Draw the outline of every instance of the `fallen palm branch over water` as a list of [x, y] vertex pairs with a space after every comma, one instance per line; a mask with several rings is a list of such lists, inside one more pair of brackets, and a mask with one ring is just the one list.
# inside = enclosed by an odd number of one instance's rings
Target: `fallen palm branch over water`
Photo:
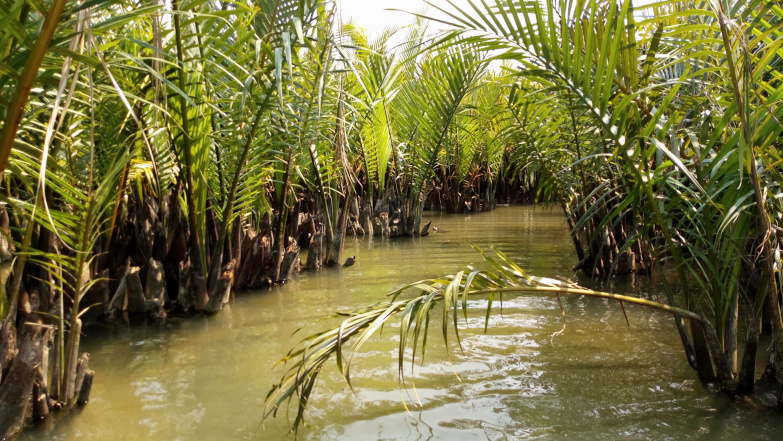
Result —
[[[468, 318], [468, 298], [482, 296], [487, 298], [484, 332], [486, 332], [496, 296], [502, 302], [502, 294], [558, 296], [567, 295], [597, 297], [618, 301], [623, 309], [626, 302], [660, 310], [689, 319], [701, 325], [707, 336], [714, 335], [713, 326], [707, 318], [691, 311], [644, 299], [586, 289], [574, 283], [529, 275], [500, 251], [495, 250], [496, 257], [490, 256], [474, 245], [493, 271], [482, 271], [471, 267], [452, 275], [415, 282], [389, 293], [390, 300], [345, 313], [339, 312], [330, 318], [343, 318], [341, 325], [306, 337], [276, 364], [285, 364], [289, 367], [280, 381], [271, 388], [266, 398], [264, 417], [275, 416], [281, 408], [287, 409], [291, 400], [297, 400], [297, 413], [291, 429], [295, 432], [303, 422], [305, 410], [322, 367], [334, 355], [337, 367], [351, 389], [351, 360], [365, 342], [396, 316], [400, 318], [398, 362], [398, 375], [403, 388], [407, 387], [403, 368], [406, 349], [412, 349], [411, 366], [415, 361], [418, 350], [424, 357], [430, 326], [430, 312], [442, 304], [442, 335], [445, 344], [449, 343], [449, 327], [453, 326], [455, 337], [461, 350], [459, 331], [460, 310], [466, 323]], [[414, 297], [401, 299], [402, 294], [416, 292]], [[719, 348], [717, 341], [709, 341], [711, 348]], [[350, 349], [346, 350], [346, 343], [352, 342]]]

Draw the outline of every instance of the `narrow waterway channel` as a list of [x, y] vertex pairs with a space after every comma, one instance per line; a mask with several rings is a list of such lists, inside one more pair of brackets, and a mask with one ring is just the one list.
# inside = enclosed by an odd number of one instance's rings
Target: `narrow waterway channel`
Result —
[[[492, 315], [488, 335], [483, 334], [483, 301], [477, 301], [467, 329], [461, 331], [465, 354], [453, 347], [453, 367], [448, 363], [437, 319], [433, 324], [424, 365], [415, 368], [416, 391], [399, 392], [397, 377], [395, 329], [388, 329], [381, 338], [367, 344], [354, 361], [352, 379], [357, 394], [352, 393], [332, 365], [322, 373], [301, 440], [437, 440], [596, 439], [779, 439], [783, 431], [778, 412], [759, 409], [707, 391], [685, 361], [672, 319], [663, 313], [626, 305], [630, 328], [619, 305], [597, 299], [563, 298], [567, 322], [563, 334], [551, 336], [564, 327], [561, 312], [555, 298], [520, 297], [503, 299], [503, 314]], [[455, 272], [482, 259], [467, 244], [496, 245], [534, 275], [573, 277], [573, 251], [559, 210], [548, 211], [538, 207], [502, 207], [493, 212], [470, 216], [425, 214], [440, 231], [422, 239], [381, 240], [349, 239], [345, 255], [356, 255], [355, 266], [302, 274], [285, 286], [237, 295], [227, 310], [215, 316], [153, 324], [138, 324], [88, 329], [82, 344], [96, 373], [91, 403], [78, 413], [26, 432], [21, 440], [274, 440], [286, 438], [286, 413], [262, 423], [263, 402], [268, 389], [283, 373], [272, 366], [303, 336], [326, 327], [330, 322], [312, 323], [334, 312], [384, 300], [387, 292], [410, 281]], [[608, 287], [615, 292], [654, 296], [649, 281], [638, 280]]]

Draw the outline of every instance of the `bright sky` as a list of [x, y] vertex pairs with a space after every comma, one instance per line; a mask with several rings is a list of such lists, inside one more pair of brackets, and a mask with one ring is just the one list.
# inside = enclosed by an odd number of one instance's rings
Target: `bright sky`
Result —
[[[411, 23], [415, 20], [414, 16], [405, 12], [422, 13], [429, 6], [422, 0], [340, 0], [344, 22], [348, 22], [352, 18], [361, 27], [365, 28], [371, 36], [377, 36], [383, 29], [397, 25], [403, 25]], [[450, 9], [452, 7], [444, 0], [429, 0], [434, 4]], [[386, 9], [398, 9], [407, 12], [391, 11]], [[431, 23], [430, 29], [436, 28], [435, 23]], [[461, 4], [462, 0], [457, 0], [454, 4]], [[431, 14], [438, 11], [430, 11]]]
[[[361, 27], [367, 30], [371, 38], [378, 36], [383, 29], [396, 25], [405, 25], [413, 22], [415, 18], [410, 14], [403, 12], [385, 10], [389, 9], [396, 9], [413, 13], [421, 13], [429, 6], [422, 0], [339, 0], [341, 5], [343, 20], [347, 23], [351, 17]], [[428, 0], [432, 3], [449, 10], [453, 8], [444, 0]], [[634, 0], [634, 5], [649, 4], [654, 0]], [[430, 30], [443, 28], [437, 23], [430, 23]], [[453, 0], [454, 3], [461, 6], [466, 4], [464, 0]], [[431, 10], [428, 15], [440, 15], [437, 11]], [[486, 2], [490, 4], [495, 2]]]
[[408, 23], [412, 21], [412, 17], [402, 12], [383, 10], [390, 8], [400, 9], [411, 12], [419, 12], [426, 4], [421, 0], [340, 0], [344, 22], [348, 22], [352, 17], [360, 26], [378, 31], [382, 28], [401, 23]]

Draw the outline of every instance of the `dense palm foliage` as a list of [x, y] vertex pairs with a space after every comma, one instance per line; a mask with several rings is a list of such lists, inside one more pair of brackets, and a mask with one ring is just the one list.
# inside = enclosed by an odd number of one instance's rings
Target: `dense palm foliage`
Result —
[[[767, 196], [779, 186], [775, 142], [782, 128], [774, 109], [778, 80], [777, 65], [781, 18], [779, 8], [770, 3], [669, 3], [653, 6], [655, 19], [636, 19], [629, 3], [551, 2], [520, 14], [511, 3], [495, 13], [489, 11], [471, 25], [487, 49], [505, 51], [503, 59], [516, 58], [523, 67], [518, 74], [534, 84], [522, 102], [546, 99], [554, 103], [543, 122], [552, 127], [531, 135], [544, 144], [534, 153], [545, 165], [555, 157], [559, 167], [569, 167], [571, 174], [549, 174], [573, 221], [574, 236], [584, 243], [582, 268], [598, 274], [670, 261], [664, 268], [678, 273], [677, 285], [669, 287], [669, 301], [713, 318], [714, 329], [678, 326], [689, 358], [703, 377], [712, 377], [712, 369], [727, 389], [752, 389], [760, 314], [765, 300], [777, 346], [781, 345], [779, 290], [775, 274], [775, 256], [779, 247], [770, 213], [780, 213], [777, 198]], [[737, 333], [739, 303], [743, 302], [750, 321], [744, 373], [739, 371]], [[515, 18], [526, 30], [496, 24], [499, 16], [509, 25]], [[548, 154], [548, 150], [567, 148], [569, 155]], [[457, 27], [468, 18], [455, 16]]]
[[[177, 1], [63, 1], [0, 0], [0, 173], [3, 177], [0, 248], [14, 248], [15, 262], [0, 308], [4, 321], [0, 338], [0, 437], [19, 428], [31, 393], [36, 417], [87, 398], [92, 374], [78, 348], [82, 322], [131, 313], [161, 318], [172, 311], [219, 312], [234, 289], [283, 281], [299, 268], [299, 246], [308, 246], [307, 268], [339, 264], [345, 234], [417, 235], [424, 207], [477, 212], [518, 197], [519, 190], [534, 191], [537, 200], [562, 204], [582, 271], [595, 276], [654, 270], [666, 275], [669, 305], [654, 305], [673, 312], [688, 359], [703, 379], [716, 377], [727, 392], [752, 390], [756, 377], [757, 346], [763, 323], [770, 323], [775, 344], [770, 353], [779, 399], [783, 398], [783, 326], [780, 310], [780, 190], [779, 153], [783, 9], [774, 1], [667, 1], [635, 9], [631, 0], [467, 1], [468, 7], [432, 5], [452, 29], [430, 40], [425, 19], [370, 40], [360, 28], [339, 22], [333, 0]], [[320, 366], [333, 354], [342, 366], [342, 344], [363, 329], [362, 341], [395, 313], [408, 322], [402, 328], [424, 338], [428, 314], [437, 301], [454, 314], [459, 296], [527, 290], [527, 282], [539, 293], [553, 287], [495, 260], [497, 275], [472, 271], [414, 286], [425, 294], [358, 314], [294, 354], [300, 357], [269, 400], [276, 405], [294, 396], [304, 408]], [[393, 49], [387, 44], [393, 33], [405, 33], [406, 43]], [[585, 294], [579, 287], [557, 287], [562, 293]]]
[[299, 268], [299, 245], [310, 246], [307, 268], [340, 263], [345, 232], [391, 235], [417, 235], [424, 198], [443, 156], [458, 162], [458, 186], [469, 181], [467, 163], [483, 154], [486, 167], [500, 168], [498, 141], [484, 154], [472, 140], [455, 153], [442, 153], [476, 131], [463, 129], [481, 118], [475, 105], [493, 106], [487, 99], [501, 100], [501, 89], [494, 85], [492, 98], [484, 98], [486, 64], [465, 41], [419, 56], [425, 26], [411, 26], [407, 46], [391, 52], [384, 43], [394, 30], [372, 44], [357, 27], [344, 26], [335, 19], [335, 2], [318, 0], [258, 0], [252, 3], [208, 1], [86, 2], [4, 0], [0, 5], [0, 120], [0, 172], [3, 176], [2, 252], [15, 255], [12, 273], [0, 302], [3, 324], [0, 351], [0, 437], [19, 429], [31, 393], [35, 418], [45, 417], [52, 407], [69, 407], [88, 398], [92, 374], [78, 348], [82, 324], [106, 317], [146, 315], [160, 319], [173, 311], [218, 312], [234, 289], [283, 281]]
[[[778, 402], [783, 404], [783, 325], [780, 306], [780, 176], [779, 136], [783, 128], [780, 112], [783, 9], [774, 1], [731, 2], [726, 0], [663, 2], [635, 9], [632, 1], [556, 0], [522, 2], [499, 0], [493, 4], [468, 0], [469, 7], [435, 5], [452, 27], [444, 45], [468, 44], [507, 64], [504, 70], [513, 83], [506, 93], [511, 122], [503, 140], [512, 146], [512, 167], [522, 167], [536, 176], [539, 200], [559, 201], [566, 214], [582, 271], [598, 276], [634, 271], [658, 271], [666, 283], [669, 306], [690, 312], [674, 314], [687, 359], [703, 380], [716, 380], [724, 392], [751, 393], [757, 378], [758, 339], [765, 323], [773, 335], [764, 376], [776, 384]], [[502, 286], [505, 292], [526, 292], [524, 272], [507, 262], [495, 274], [465, 273], [410, 286], [419, 295], [377, 306], [354, 313], [332, 330], [307, 339], [289, 355], [294, 362], [269, 397], [271, 411], [293, 396], [303, 408], [321, 365], [333, 354], [343, 370], [342, 348], [354, 337], [356, 348], [393, 316], [401, 316], [400, 343], [415, 350], [427, 333], [433, 302], [443, 302], [443, 326], [457, 310], [457, 297], [484, 294]], [[475, 284], [473, 277], [492, 281], [487, 286]]]

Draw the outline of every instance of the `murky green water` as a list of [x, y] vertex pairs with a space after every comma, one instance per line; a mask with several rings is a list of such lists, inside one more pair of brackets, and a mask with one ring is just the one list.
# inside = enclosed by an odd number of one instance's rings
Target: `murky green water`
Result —
[[[551, 337], [564, 326], [556, 298], [533, 297], [505, 299], [502, 315], [493, 315], [488, 335], [484, 335], [480, 312], [471, 317], [468, 329], [462, 331], [465, 354], [454, 351], [454, 368], [462, 381], [456, 380], [439, 337], [437, 320], [424, 367], [417, 367], [414, 376], [421, 405], [414, 404], [413, 392], [399, 393], [393, 329], [368, 344], [354, 362], [354, 396], [332, 364], [322, 374], [301, 440], [442, 440], [591, 439], [780, 439], [783, 434], [783, 414], [731, 401], [704, 388], [686, 362], [670, 316], [627, 305], [629, 328], [618, 305], [598, 299], [564, 298], [567, 325], [562, 335]], [[407, 282], [460, 270], [465, 264], [482, 260], [466, 243], [493, 244], [517, 260], [534, 275], [572, 277], [573, 253], [560, 213], [526, 207], [510, 207], [479, 215], [431, 217], [441, 232], [419, 240], [348, 240], [346, 255], [356, 254], [356, 266], [304, 274], [283, 287], [238, 295], [228, 310], [216, 316], [170, 322], [164, 325], [119, 325], [114, 329], [88, 329], [83, 344], [96, 375], [91, 403], [79, 413], [28, 432], [23, 440], [274, 440], [286, 438], [286, 415], [262, 423], [263, 400], [270, 386], [283, 372], [272, 367], [299, 338], [290, 335], [302, 326], [313, 333], [324, 326], [310, 323], [333, 312], [382, 300], [387, 292]], [[634, 287], [628, 283], [611, 287], [614, 291], [652, 295], [647, 281], [637, 279]], [[473, 304], [479, 310], [486, 303], [476, 300]], [[403, 395], [411, 412], [404, 411]]]

